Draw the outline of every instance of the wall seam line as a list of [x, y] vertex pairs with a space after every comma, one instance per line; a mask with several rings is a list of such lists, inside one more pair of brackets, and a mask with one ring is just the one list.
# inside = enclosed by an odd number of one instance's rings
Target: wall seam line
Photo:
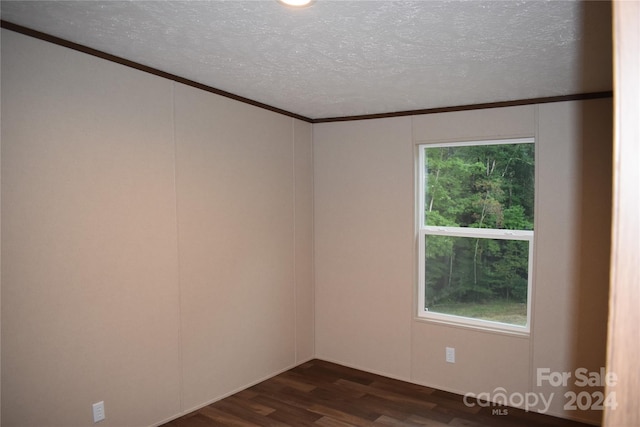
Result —
[[310, 246], [311, 266], [310, 278], [311, 282], [312, 314], [311, 312], [312, 328], [312, 347], [311, 352], [314, 359], [316, 356], [316, 275], [316, 271], [315, 262], [316, 260], [315, 249], [315, 171], [314, 140], [315, 124], [310, 124], [310, 144], [309, 157], [311, 169], [311, 222], [310, 226], [311, 238]]
[[292, 166], [292, 177], [293, 201], [292, 205], [293, 227], [293, 258], [293, 293], [294, 341], [294, 363], [298, 363], [298, 303], [297, 258], [297, 252], [296, 248], [297, 238], [297, 216], [296, 207], [297, 197], [296, 174], [296, 150], [295, 143], [296, 139], [295, 130], [295, 119], [291, 117], [291, 132]]
[[179, 404], [180, 412], [184, 411], [184, 353], [182, 326], [183, 319], [182, 312], [182, 295], [180, 246], [179, 241], [180, 231], [178, 215], [177, 166], [178, 157], [177, 152], [176, 121], [176, 100], [175, 96], [176, 82], [172, 82], [171, 98], [172, 118], [172, 134], [174, 153], [173, 169], [174, 175], [174, 196], [176, 243], [177, 269], [177, 278], [176, 276], [178, 295], [178, 341], [179, 349], [178, 353], [179, 365]]
[[417, 234], [416, 223], [416, 191], [417, 187], [416, 182], [416, 166], [417, 162], [416, 155], [416, 148], [414, 130], [414, 126], [415, 116], [411, 115], [409, 123], [410, 145], [410, 150], [412, 162], [411, 163], [414, 167], [412, 175], [412, 207], [411, 211], [412, 213], [411, 224], [413, 225], [412, 236], [412, 268], [411, 275], [412, 279], [411, 284], [411, 294], [409, 311], [410, 327], [409, 357], [408, 376], [410, 381], [415, 381], [414, 374], [414, 355], [415, 317], [417, 301], [417, 290], [419, 286], [417, 277], [418, 265], [417, 260], [418, 256], [417, 245], [418, 243], [416, 238]]
[[[531, 295], [529, 295], [530, 300], [529, 327], [529, 372], [527, 386], [529, 392], [533, 392], [534, 385], [533, 381], [535, 366], [534, 362], [535, 352], [534, 348], [535, 334], [535, 313], [537, 286], [538, 288], [537, 277], [537, 270], [539, 245], [537, 239], [537, 234], [539, 218], [539, 197], [535, 197], [534, 204], [534, 252], [533, 265], [529, 267], [533, 270], [533, 282]], [[540, 149], [541, 145], [539, 136], [540, 132], [539, 119], [539, 105], [534, 105], [534, 120], [535, 158], [534, 159], [535, 164], [534, 181], [534, 196], [538, 194], [540, 189], [539, 180], [539, 167]]]

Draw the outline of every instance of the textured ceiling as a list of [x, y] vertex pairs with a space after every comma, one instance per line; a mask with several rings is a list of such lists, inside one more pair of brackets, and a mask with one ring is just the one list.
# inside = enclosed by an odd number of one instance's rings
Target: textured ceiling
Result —
[[609, 2], [542, 1], [340, 1], [318, 0], [310, 7], [298, 10], [284, 7], [274, 0], [240, 1], [3, 1], [0, 6], [3, 20], [33, 29], [313, 119], [393, 112], [611, 90], [611, 12]]

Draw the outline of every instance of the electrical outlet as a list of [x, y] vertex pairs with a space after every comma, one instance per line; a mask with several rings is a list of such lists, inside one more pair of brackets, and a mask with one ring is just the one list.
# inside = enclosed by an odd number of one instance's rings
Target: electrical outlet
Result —
[[455, 348], [450, 347], [446, 347], [445, 356], [445, 358], [446, 362], [451, 363], [455, 363]]
[[93, 411], [93, 419], [94, 423], [100, 422], [101, 421], [105, 419], [105, 414], [104, 401], [100, 401], [100, 402], [95, 403], [92, 405]]

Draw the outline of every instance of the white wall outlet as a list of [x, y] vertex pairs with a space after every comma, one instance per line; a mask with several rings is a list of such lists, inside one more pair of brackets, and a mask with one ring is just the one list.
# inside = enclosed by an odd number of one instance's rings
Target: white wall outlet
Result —
[[451, 363], [455, 363], [455, 348], [450, 347], [446, 347], [445, 356], [445, 358], [446, 362]]
[[93, 419], [94, 423], [100, 422], [101, 421], [105, 419], [105, 414], [104, 401], [100, 401], [100, 402], [95, 403], [92, 405], [93, 411]]

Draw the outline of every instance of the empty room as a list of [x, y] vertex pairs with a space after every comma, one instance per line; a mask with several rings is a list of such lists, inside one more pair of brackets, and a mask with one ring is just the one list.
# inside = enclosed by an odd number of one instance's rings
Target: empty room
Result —
[[638, 2], [578, 1], [316, 1], [292, 6], [283, 0], [227, 1], [1, 1], [1, 425], [6, 427], [389, 426], [638, 426], [638, 319], [638, 140]]

